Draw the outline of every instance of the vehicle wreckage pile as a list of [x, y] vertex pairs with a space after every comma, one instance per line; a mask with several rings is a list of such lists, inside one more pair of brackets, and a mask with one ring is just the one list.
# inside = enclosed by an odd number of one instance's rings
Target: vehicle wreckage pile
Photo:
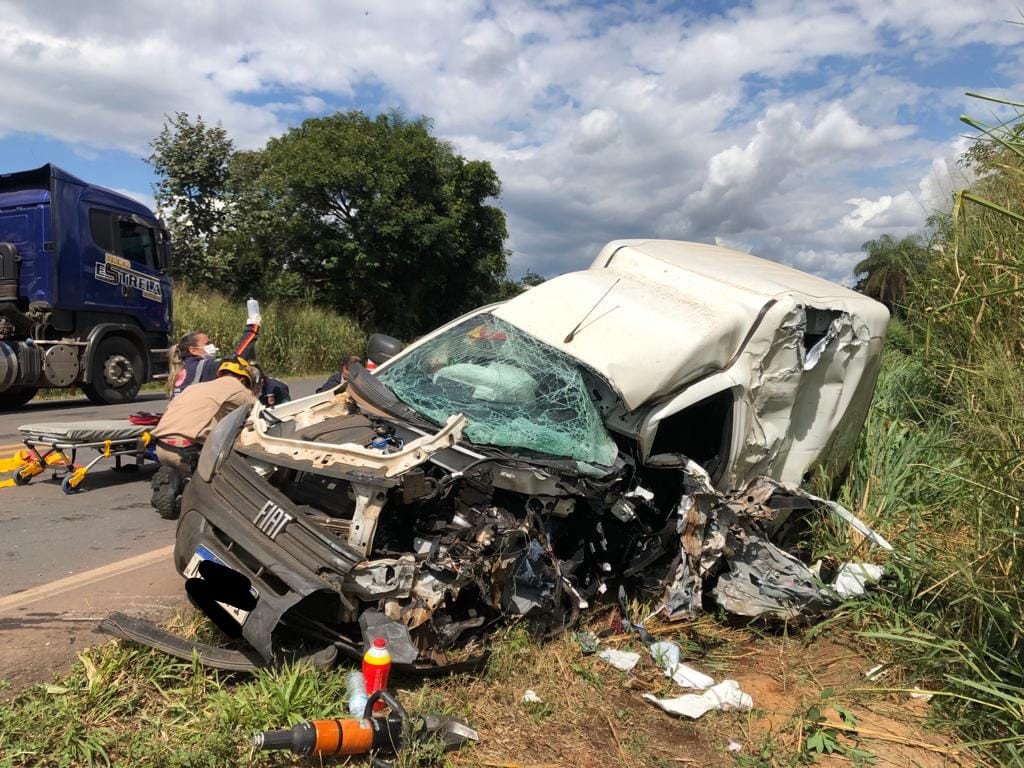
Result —
[[638, 483], [623, 480], [634, 468], [602, 481], [578, 477], [567, 496], [523, 496], [495, 489], [493, 475], [517, 469], [490, 460], [465, 473], [424, 476], [433, 493], [408, 506], [395, 508], [378, 531], [376, 556], [397, 555], [386, 567], [397, 575], [375, 582], [381, 561], [368, 569], [354, 568], [348, 580], [365, 609], [371, 606], [408, 628], [417, 649], [435, 652], [462, 648], [498, 623], [522, 616], [547, 638], [575, 626], [582, 612], [621, 585], [634, 597], [656, 605], [670, 619], [691, 618], [704, 609], [706, 599], [739, 616], [813, 620], [845, 599], [784, 546], [797, 544], [810, 523], [831, 514], [885, 549], [890, 546], [841, 506], [760, 476], [731, 494], [714, 490], [704, 469], [687, 461], [678, 488], [656, 494]]
[[113, 633], [231, 668], [272, 662], [298, 643], [327, 664], [333, 652], [356, 658], [371, 635], [387, 634], [397, 667], [439, 669], [480, 657], [484, 635], [505, 622], [522, 618], [548, 638], [576, 624], [584, 610], [620, 588], [670, 619], [693, 616], [712, 604], [740, 616], [811, 620], [880, 574], [877, 565], [833, 564], [841, 580], [801, 559], [808, 526], [831, 515], [885, 551], [892, 547], [847, 511], [795, 486], [816, 466], [840, 468], [848, 461], [870, 401], [889, 314], [871, 299], [786, 267], [710, 246], [660, 241], [621, 241], [607, 246], [589, 270], [558, 277], [502, 305], [478, 310], [429, 334], [370, 373], [353, 364], [348, 387], [279, 406], [232, 413], [211, 433], [184, 497], [174, 556], [191, 598], [230, 636], [244, 638], [256, 653], [241, 658], [181, 641], [119, 616], [105, 626]]
[[[396, 477], [336, 478], [352, 467], [326, 475], [328, 456], [317, 456], [320, 473], [300, 471], [271, 437], [284, 423], [258, 405], [212, 485], [252, 483], [268, 500], [257, 507], [252, 522], [265, 543], [281, 545], [282, 551], [253, 563], [253, 543], [237, 543], [227, 532], [232, 526], [205, 512], [228, 561], [252, 562], [241, 603], [228, 592], [206, 591], [224, 571], [235, 577], [237, 570], [206, 562], [207, 569], [182, 568], [191, 597], [231, 636], [244, 635], [268, 663], [295, 639], [333, 646], [355, 659], [368, 636], [388, 635], [395, 663], [426, 671], [478, 658], [484, 636], [505, 622], [523, 618], [547, 639], [575, 625], [584, 610], [620, 588], [672, 619], [691, 617], [705, 609], [708, 600], [738, 616], [813, 620], [845, 599], [790, 551], [813, 522], [831, 514], [885, 550], [890, 545], [841, 506], [760, 476], [730, 494], [715, 490], [704, 468], [680, 456], [677, 465], [639, 470], [626, 458], [612, 474], [596, 477], [501, 455], [474, 459], [460, 469], [442, 466], [445, 455], [459, 445], [466, 418], [454, 416], [440, 433], [404, 444], [395, 422], [366, 414], [353, 397], [340, 396], [316, 409], [313, 430], [318, 438], [345, 439], [353, 446], [386, 445], [379, 459], [407, 457]], [[320, 584], [291, 593], [296, 576], [283, 564], [298, 538], [313, 532], [347, 557], [304, 563]], [[198, 547], [187, 517], [178, 530], [179, 564]], [[269, 599], [275, 569], [286, 609]], [[253, 606], [254, 583], [269, 594]]]

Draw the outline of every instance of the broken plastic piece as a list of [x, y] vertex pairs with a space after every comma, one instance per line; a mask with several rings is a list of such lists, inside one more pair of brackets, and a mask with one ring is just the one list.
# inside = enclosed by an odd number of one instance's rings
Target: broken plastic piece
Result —
[[669, 641], [661, 641], [650, 644], [649, 649], [657, 665], [664, 670], [679, 664], [681, 656], [681, 651], [679, 647], [676, 643]]
[[523, 703], [536, 704], [540, 704], [544, 701], [531, 689], [527, 689], [524, 693], [522, 700]]
[[870, 681], [874, 681], [878, 679], [886, 668], [887, 664], [876, 664], [865, 672], [864, 677]]
[[867, 585], [877, 583], [882, 577], [884, 570], [881, 566], [869, 563], [846, 563], [840, 567], [833, 584], [833, 589], [842, 597], [846, 598], [858, 596], [865, 593]]
[[575, 633], [575, 637], [580, 646], [581, 652], [585, 655], [596, 653], [600, 648], [600, 643], [598, 639], [592, 632], [584, 631], [579, 631]]
[[392, 661], [402, 664], [411, 664], [416, 661], [419, 654], [416, 648], [411, 641], [408, 629], [405, 625], [388, 617], [378, 611], [368, 610], [362, 613], [359, 619], [359, 623], [364, 647], [371, 647], [375, 638], [385, 638]]
[[607, 649], [602, 651], [598, 654], [601, 659], [606, 661], [619, 670], [626, 672], [631, 671], [639, 661], [640, 654], [632, 652], [619, 651], [615, 649]]
[[676, 643], [668, 641], [661, 641], [650, 645], [650, 651], [655, 661], [663, 670], [666, 676], [671, 678], [679, 687], [703, 690], [714, 685], [714, 679], [687, 665], [680, 663], [681, 650]]
[[746, 712], [753, 708], [752, 698], [741, 690], [739, 684], [734, 680], [723, 680], [722, 682], [710, 688], [701, 694], [689, 694], [669, 699], [660, 699], [650, 694], [644, 694], [643, 698], [669, 713], [696, 719], [713, 710]]

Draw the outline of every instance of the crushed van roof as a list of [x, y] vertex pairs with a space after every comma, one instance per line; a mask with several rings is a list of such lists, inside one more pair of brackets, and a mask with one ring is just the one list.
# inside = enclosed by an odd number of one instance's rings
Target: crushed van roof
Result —
[[704, 374], [723, 369], [734, 359], [769, 302], [827, 307], [854, 312], [866, 323], [873, 337], [883, 336], [888, 316], [883, 306], [846, 288], [780, 264], [715, 246], [664, 240], [620, 240], [607, 244], [589, 269], [555, 277], [494, 309], [493, 314], [573, 357], [604, 376], [615, 387], [630, 411], [678, 389]]

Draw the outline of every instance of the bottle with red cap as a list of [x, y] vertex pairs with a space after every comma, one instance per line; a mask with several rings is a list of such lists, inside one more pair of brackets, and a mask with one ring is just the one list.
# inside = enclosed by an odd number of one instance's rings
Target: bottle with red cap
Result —
[[[362, 671], [365, 683], [366, 695], [370, 696], [378, 690], [386, 690], [391, 666], [391, 660], [386, 641], [383, 637], [377, 637], [363, 656]], [[381, 700], [374, 705], [374, 712], [385, 707]]]

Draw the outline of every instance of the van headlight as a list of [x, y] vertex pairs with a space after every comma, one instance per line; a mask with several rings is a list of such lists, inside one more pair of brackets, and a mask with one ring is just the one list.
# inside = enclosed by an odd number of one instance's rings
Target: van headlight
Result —
[[248, 417], [251, 407], [240, 407], [229, 414], [218, 423], [205, 442], [197, 466], [197, 474], [208, 483], [219, 470]]

